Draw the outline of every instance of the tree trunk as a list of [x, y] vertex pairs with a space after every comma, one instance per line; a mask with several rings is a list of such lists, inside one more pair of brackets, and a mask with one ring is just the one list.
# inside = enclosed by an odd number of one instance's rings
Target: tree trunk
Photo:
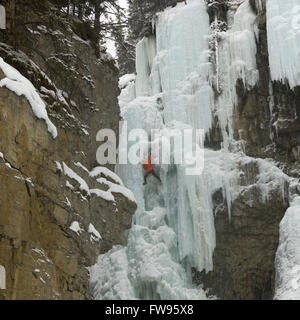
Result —
[[95, 13], [94, 28], [96, 38], [95, 41], [95, 52], [97, 57], [99, 58], [100, 56], [100, 35], [101, 27], [100, 23], [101, 9], [100, 5], [97, 1], [94, 8], [95, 9]]
[[94, 27], [95, 31], [97, 34], [98, 37], [100, 33], [100, 17], [101, 13], [100, 11], [101, 9], [99, 3], [96, 3], [94, 8], [95, 10], [95, 14]]

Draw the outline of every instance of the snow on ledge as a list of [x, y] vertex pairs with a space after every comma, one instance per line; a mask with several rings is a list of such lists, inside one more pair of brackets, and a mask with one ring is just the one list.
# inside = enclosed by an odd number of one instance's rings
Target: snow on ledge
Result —
[[133, 202], [136, 202], [134, 195], [131, 191], [122, 185], [116, 184], [111, 182], [104, 178], [100, 178], [96, 181], [109, 187], [109, 190], [105, 192], [108, 193], [114, 198], [112, 194], [113, 193], [117, 193], [121, 194]]
[[63, 166], [65, 175], [66, 175], [72, 179], [76, 180], [79, 184], [80, 186], [80, 190], [86, 191], [88, 195], [90, 195], [90, 191], [88, 186], [84, 179], [83, 179], [76, 173], [63, 162]]
[[84, 231], [80, 226], [79, 222], [77, 221], [73, 221], [70, 227], [68, 228], [70, 229], [74, 232], [78, 234], [79, 235]]
[[58, 137], [57, 136], [57, 129], [53, 123], [50, 120], [48, 116], [45, 104], [39, 95], [32, 83], [28, 79], [21, 75], [19, 71], [18, 71], [10, 65], [8, 64], [0, 57], [0, 67], [4, 73], [6, 77], [0, 80], [0, 87], [5, 87], [10, 90], [14, 92], [17, 96], [25, 96], [31, 106], [33, 112], [37, 118], [42, 119], [46, 122], [49, 131], [54, 138]]
[[98, 166], [99, 167], [95, 167], [89, 174], [90, 176], [95, 178], [96, 177], [101, 176], [101, 174], [102, 174], [110, 178], [116, 182], [120, 185], [122, 186], [124, 185], [120, 177], [116, 174], [107, 168], [106, 167], [102, 167]]
[[97, 242], [102, 239], [101, 235], [100, 234], [96, 229], [93, 224], [90, 223], [88, 228], [88, 232], [91, 233], [91, 241], [93, 241]]
[[[107, 168], [105, 167], [95, 167], [91, 172], [84, 166], [79, 162], [74, 163], [74, 165], [80, 168], [84, 171], [88, 173], [90, 177], [95, 178], [101, 176], [102, 174], [107, 177], [112, 179], [115, 183], [109, 181], [103, 177], [96, 179], [97, 182], [107, 186], [109, 190], [105, 191], [97, 188], [90, 189], [86, 181], [69, 167], [63, 162], [62, 162], [65, 175], [72, 179], [76, 180], [79, 184], [80, 190], [85, 191], [89, 195], [94, 195], [108, 201], [116, 202], [115, 198], [113, 193], [123, 194], [122, 195], [131, 201], [137, 203], [133, 193], [129, 189], [125, 187], [122, 181], [119, 176]], [[68, 180], [65, 185], [71, 189], [74, 189], [73, 184], [72, 186]]]

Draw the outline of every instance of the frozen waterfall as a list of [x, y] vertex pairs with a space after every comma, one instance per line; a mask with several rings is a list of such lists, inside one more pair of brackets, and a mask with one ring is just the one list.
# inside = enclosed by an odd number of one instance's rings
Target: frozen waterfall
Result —
[[271, 74], [272, 80], [276, 80], [284, 82], [287, 82], [292, 89], [296, 86], [300, 85], [300, 6], [300, 2], [297, 0], [281, 1], [283, 0], [269, 0], [267, 3], [267, 21], [268, 43], [268, 49], [269, 53]]
[[[210, 271], [213, 267], [212, 257], [216, 242], [212, 195], [218, 190], [222, 190], [230, 213], [231, 202], [241, 193], [240, 185], [241, 165], [254, 160], [244, 156], [241, 152], [229, 153], [229, 146], [233, 140], [232, 115], [236, 100], [235, 86], [237, 79], [241, 79], [247, 88], [254, 86], [258, 79], [258, 72], [256, 68], [256, 40], [257, 32], [256, 17], [250, 7], [249, 1], [245, 0], [234, 12], [229, 30], [222, 33], [219, 49], [219, 74], [216, 73], [208, 42], [210, 33], [209, 19], [205, 2], [201, 0], [189, 0], [186, 5], [182, 3], [159, 14], [156, 23], [156, 37], [145, 38], [137, 45], [136, 78], [127, 75], [121, 80], [123, 89], [119, 99], [121, 114], [127, 125], [123, 126], [119, 152], [130, 147], [134, 142], [127, 142], [126, 133], [135, 128], [143, 128], [150, 137], [151, 129], [161, 129], [159, 135], [152, 140], [152, 152], [154, 159], [160, 156], [153, 151], [158, 143], [168, 140], [174, 131], [181, 132], [184, 128], [203, 129], [208, 137], [213, 123], [214, 116], [218, 117], [224, 141], [224, 148], [218, 151], [204, 149], [204, 172], [199, 176], [185, 176], [185, 165], [165, 164], [155, 166], [161, 177], [162, 184], [153, 177], [149, 177], [148, 184], [143, 187], [143, 172], [141, 164], [118, 165], [116, 170], [127, 187], [133, 191], [138, 204], [132, 227], [128, 232], [128, 243], [126, 247], [116, 246], [104, 255], [99, 256], [97, 264], [90, 269], [92, 287], [95, 299], [208, 299], [207, 295], [202, 288], [193, 286], [191, 275], [191, 269]], [[274, 171], [267, 169], [271, 166], [261, 159], [258, 166], [266, 175]], [[269, 189], [263, 189], [269, 181], [264, 175], [260, 181], [263, 194], [267, 196]], [[218, 80], [222, 93], [216, 99], [213, 88]]]
[[[201, 212], [197, 209], [201, 204], [197, 178], [185, 175], [184, 167], [173, 165], [160, 165], [161, 184], [152, 177], [149, 177], [148, 184], [144, 187], [142, 166], [129, 164], [117, 166], [117, 172], [133, 192], [138, 203], [133, 225], [128, 235], [128, 243], [126, 247], [115, 247], [109, 252], [99, 257], [98, 264], [91, 269], [91, 281], [95, 283], [96, 299], [205, 299], [205, 291], [192, 285], [190, 270], [190, 266], [199, 266], [199, 269], [212, 268], [211, 258], [215, 243], [213, 220], [208, 212]], [[132, 96], [132, 82], [120, 96], [121, 115], [127, 121], [128, 131], [135, 128], [143, 128], [150, 134], [151, 129], [164, 129], [161, 134], [167, 137], [172, 129], [192, 128], [197, 120], [199, 129], [205, 125], [207, 132], [211, 125], [211, 116], [213, 105], [213, 91], [209, 82], [211, 69], [208, 59], [208, 44], [206, 39], [209, 29], [209, 20], [204, 1], [189, 1], [187, 5], [181, 4], [166, 10], [159, 15], [156, 27], [157, 37], [144, 38], [137, 46], [137, 76], [135, 86], [137, 97], [128, 103], [128, 95]], [[205, 108], [205, 119], [199, 116], [199, 104]], [[127, 144], [120, 140], [120, 149]]]

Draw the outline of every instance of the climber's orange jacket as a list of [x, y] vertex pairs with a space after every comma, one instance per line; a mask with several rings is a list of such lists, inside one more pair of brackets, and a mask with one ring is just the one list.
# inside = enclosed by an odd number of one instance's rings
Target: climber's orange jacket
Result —
[[153, 171], [153, 167], [151, 163], [151, 154], [150, 154], [148, 159], [148, 163], [144, 158], [143, 162], [143, 164], [144, 162], [143, 167], [146, 172], [150, 172]]

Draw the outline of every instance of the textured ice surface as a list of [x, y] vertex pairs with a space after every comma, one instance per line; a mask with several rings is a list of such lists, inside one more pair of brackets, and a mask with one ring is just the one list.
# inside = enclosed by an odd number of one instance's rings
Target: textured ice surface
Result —
[[[216, 111], [221, 125], [225, 148], [218, 151], [204, 149], [204, 172], [199, 176], [187, 176], [185, 173], [186, 165], [168, 164], [155, 165], [155, 170], [160, 176], [162, 183], [150, 176], [147, 185], [143, 187], [143, 170], [140, 164], [117, 165], [116, 171], [126, 186], [130, 188], [134, 195], [138, 205], [133, 221], [133, 225], [128, 234], [128, 243], [126, 247], [118, 246], [98, 258], [98, 263], [90, 269], [93, 292], [96, 299], [206, 299], [206, 294], [202, 289], [193, 285], [191, 279], [191, 268], [209, 271], [213, 269], [212, 258], [216, 243], [213, 196], [216, 191], [222, 192], [230, 214], [232, 203], [238, 195], [255, 187], [261, 190], [261, 201], [267, 200], [271, 191], [279, 188], [283, 193], [286, 177], [275, 165], [265, 160], [249, 158], [240, 152], [229, 153], [229, 142], [233, 139], [232, 114], [236, 101], [236, 81], [240, 78], [246, 88], [256, 85], [258, 74], [256, 67], [256, 39], [257, 32], [256, 17], [250, 7], [248, 0], [244, 0], [232, 17], [232, 21], [227, 32], [223, 33], [219, 49], [220, 59], [220, 96], [216, 104], [212, 87], [215, 80], [214, 68], [210, 61], [210, 52], [208, 47], [209, 21], [204, 1], [190, 0], [187, 4], [181, 3], [174, 8], [169, 8], [159, 15], [156, 24], [156, 46], [153, 38], [141, 40], [137, 49], [137, 77], [127, 76], [120, 81], [125, 83], [119, 99], [122, 117], [127, 121], [127, 129], [144, 128], [150, 137], [151, 129], [161, 129], [160, 134], [151, 141], [153, 160], [158, 158], [154, 147], [159, 143], [164, 144], [173, 131], [182, 132], [184, 128], [203, 129], [208, 135], [212, 126], [213, 116]], [[259, 173], [254, 181], [243, 187], [240, 182], [246, 177], [242, 169], [253, 162], [257, 167]], [[127, 142], [125, 126], [123, 127], [118, 155], [131, 147], [134, 142]], [[170, 153], [172, 161], [175, 156], [173, 143]], [[146, 141], [140, 141], [141, 146]]]
[[[134, 194], [138, 205], [133, 225], [128, 235], [128, 243], [126, 247], [115, 247], [109, 252], [98, 257], [98, 262], [91, 270], [91, 281], [96, 299], [205, 299], [206, 295], [201, 288], [197, 288], [192, 284], [190, 272], [191, 265], [211, 268], [211, 256], [215, 240], [212, 216], [208, 218], [209, 229], [208, 236], [204, 235], [206, 227], [200, 223], [206, 223], [205, 211], [202, 218], [198, 206], [201, 200], [197, 194], [195, 177], [186, 178], [184, 166], [165, 165], [161, 166], [157, 165], [155, 169], [162, 179], [162, 185], [153, 177], [149, 177], [148, 183], [144, 188], [142, 165], [118, 165], [117, 170], [125, 185], [130, 187]], [[164, 129], [158, 140], [160, 141], [173, 129], [181, 130], [196, 125], [203, 126], [195, 121], [202, 121], [208, 131], [211, 125], [211, 115], [213, 103], [213, 92], [209, 83], [209, 71], [211, 67], [208, 61], [206, 36], [209, 29], [209, 21], [203, 1], [190, 0], [187, 6], [181, 4], [159, 15], [156, 32], [157, 36], [156, 50], [152, 38], [142, 40], [137, 47], [137, 58], [136, 99], [134, 99], [132, 83], [124, 89], [119, 98], [122, 117], [127, 120], [128, 132], [135, 128], [142, 128], [150, 134], [152, 129]], [[124, 148], [130, 148], [133, 143], [126, 144], [121, 136], [119, 152]], [[197, 228], [202, 228], [200, 242], [198, 246], [198, 235]], [[202, 252], [200, 258], [200, 248], [204, 248], [209, 253]], [[200, 108], [204, 109], [201, 116]], [[157, 53], [154, 59], [155, 49]]]
[[123, 89], [129, 85], [129, 83], [134, 82], [136, 78], [136, 75], [134, 74], [126, 74], [121, 77], [120, 76], [119, 83], [119, 88], [122, 89]]
[[276, 276], [275, 299], [282, 300], [300, 300], [300, 232], [299, 234], [300, 226], [300, 197], [296, 197], [289, 208], [280, 224], [280, 239], [277, 251], [275, 264], [276, 268]]
[[125, 75], [124, 76], [120, 78], [119, 84], [119, 88], [122, 90], [118, 99], [120, 108], [122, 113], [122, 108], [126, 106], [128, 103], [136, 98], [136, 90], [135, 81], [136, 77], [134, 74]]
[[212, 113], [214, 105], [214, 94], [211, 86], [213, 71], [212, 66], [209, 60], [208, 43], [207, 38], [209, 31], [209, 20], [208, 15], [202, 1], [190, 1], [188, 6], [181, 4], [174, 8], [169, 8], [159, 15], [156, 28], [157, 32], [157, 52], [152, 73], [153, 89], [153, 94], [162, 92], [162, 99], [164, 108], [163, 113], [165, 122], [177, 121], [191, 124], [195, 128], [203, 129], [208, 132], [212, 124]]
[[268, 45], [270, 67], [272, 80], [276, 80], [284, 82], [288, 82], [291, 88], [300, 85], [300, 4], [299, 0], [290, 0], [286, 1], [278, 0], [267, 0], [267, 23]]
[[151, 79], [151, 74], [153, 61], [156, 54], [156, 40], [154, 36], [147, 37], [149, 38], [144, 38], [137, 44], [136, 51], [136, 55], [140, 57], [136, 61], [136, 70], [137, 74], [136, 85], [136, 96], [146, 96], [152, 94]]
[[236, 85], [238, 78], [242, 81], [243, 85], [248, 89], [255, 85], [259, 78], [258, 71], [256, 65], [256, 37], [258, 31], [256, 21], [256, 16], [250, 6], [249, 0], [245, 0], [238, 8], [232, 18], [232, 23], [229, 27], [228, 31], [221, 34], [222, 40], [219, 46], [218, 58], [219, 64], [219, 80], [220, 88], [222, 93], [219, 98], [217, 104], [217, 112], [223, 138], [225, 148], [228, 148], [230, 142], [233, 138], [232, 116], [234, 108], [237, 102]]

